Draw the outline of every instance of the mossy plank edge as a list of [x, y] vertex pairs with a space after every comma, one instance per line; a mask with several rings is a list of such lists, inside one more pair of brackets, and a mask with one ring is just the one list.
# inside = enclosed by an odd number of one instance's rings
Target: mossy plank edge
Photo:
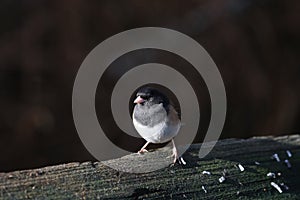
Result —
[[[147, 173], [131, 173], [114, 170], [99, 162], [72, 163], [29, 170], [25, 170], [6, 173], [0, 173], [0, 199], [254, 199], [300, 199], [300, 178], [299, 174], [300, 164], [300, 135], [291, 135], [276, 137], [256, 137], [244, 140], [238, 139], [228, 139], [219, 141], [209, 155], [202, 159], [198, 158], [199, 147], [207, 148], [212, 143], [200, 144], [193, 144], [183, 156], [187, 164], [183, 165], [168, 166], [156, 171]], [[149, 168], [149, 163], [158, 164], [164, 164], [172, 159], [167, 157], [172, 152], [168, 146], [143, 155], [133, 154], [117, 159], [106, 161], [107, 165], [113, 165], [128, 171], [138, 168]], [[271, 186], [271, 182], [278, 184], [284, 192], [280, 193]], [[282, 161], [278, 162], [271, 158], [276, 152]], [[225, 173], [226, 180], [221, 184], [218, 179]], [[274, 172], [277, 178], [267, 177], [269, 172]], [[288, 168], [284, 159], [288, 159], [292, 167]], [[245, 168], [243, 172], [237, 167], [239, 163]], [[210, 176], [201, 173], [205, 170], [211, 172]], [[288, 157], [286, 150], [292, 151], [292, 157]], [[259, 165], [254, 163], [259, 161]], [[286, 186], [279, 185], [283, 183]], [[289, 187], [287, 191], [285, 186]]]

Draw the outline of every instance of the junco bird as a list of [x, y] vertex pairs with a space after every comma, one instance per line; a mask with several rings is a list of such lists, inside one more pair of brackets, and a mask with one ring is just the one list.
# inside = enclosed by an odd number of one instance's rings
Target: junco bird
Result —
[[134, 102], [136, 104], [133, 111], [133, 123], [135, 128], [140, 135], [147, 141], [145, 145], [137, 152], [142, 153], [148, 151], [145, 149], [149, 143], [163, 143], [172, 140], [173, 148], [174, 164], [178, 158], [178, 154], [173, 137], [174, 138], [177, 134], [180, 128], [181, 124], [178, 114], [174, 108], [170, 103], [169, 99], [163, 94], [157, 90], [153, 88], [149, 87], [144, 87], [137, 92]]

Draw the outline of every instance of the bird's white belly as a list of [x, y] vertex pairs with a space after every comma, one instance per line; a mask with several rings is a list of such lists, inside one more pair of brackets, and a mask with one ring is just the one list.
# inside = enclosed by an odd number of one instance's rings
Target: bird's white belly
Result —
[[145, 126], [139, 123], [133, 118], [133, 123], [135, 128], [139, 134], [141, 136], [147, 141], [153, 143], [162, 143], [166, 142], [170, 140], [177, 135], [178, 132], [180, 128], [180, 124], [176, 125], [173, 125], [169, 124], [165, 121], [162, 122], [152, 127]]

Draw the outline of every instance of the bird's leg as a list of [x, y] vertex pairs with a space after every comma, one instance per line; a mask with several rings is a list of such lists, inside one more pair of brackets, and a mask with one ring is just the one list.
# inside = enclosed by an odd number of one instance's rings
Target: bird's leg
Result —
[[174, 156], [174, 160], [173, 163], [176, 163], [176, 161], [179, 157], [178, 158], [178, 153], [177, 149], [175, 145], [174, 139], [172, 139], [173, 148], [173, 152], [172, 156]]
[[149, 152], [145, 149], [149, 144], [150, 142], [148, 142], [137, 152], [140, 153]]

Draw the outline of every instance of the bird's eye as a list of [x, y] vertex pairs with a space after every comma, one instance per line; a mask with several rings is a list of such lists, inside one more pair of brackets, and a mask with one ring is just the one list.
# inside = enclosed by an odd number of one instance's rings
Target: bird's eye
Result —
[[142, 99], [146, 99], [145, 100], [149, 98], [147, 95], [142, 95], [140, 96]]

